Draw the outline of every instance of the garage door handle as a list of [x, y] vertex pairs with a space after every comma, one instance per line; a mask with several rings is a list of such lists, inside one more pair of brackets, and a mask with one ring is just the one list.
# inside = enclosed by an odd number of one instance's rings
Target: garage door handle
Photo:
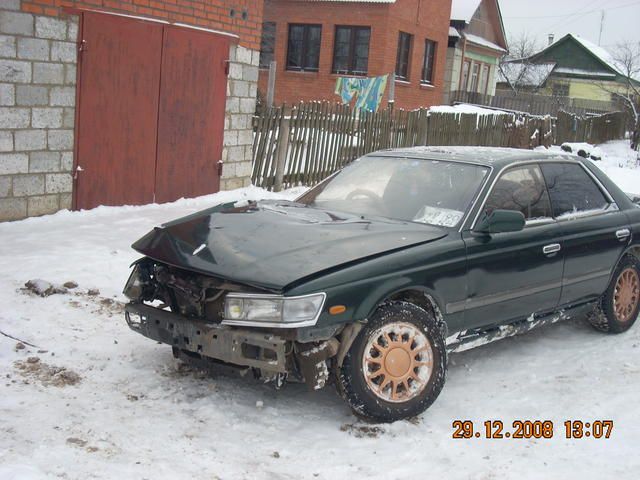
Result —
[[561, 249], [561, 245], [556, 243], [557, 244], [552, 244], [544, 246], [543, 249], [543, 253], [546, 255], [551, 255], [556, 253], [560, 251]]
[[626, 240], [630, 235], [631, 234], [630, 230], [625, 228], [626, 229], [623, 229], [616, 231], [616, 238], [622, 241], [622, 240]]

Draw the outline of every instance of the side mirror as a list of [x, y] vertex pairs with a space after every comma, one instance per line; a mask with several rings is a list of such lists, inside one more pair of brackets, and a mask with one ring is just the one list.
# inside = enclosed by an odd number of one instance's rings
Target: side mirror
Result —
[[523, 230], [525, 223], [525, 217], [521, 212], [513, 210], [502, 210], [496, 209], [490, 213], [486, 213], [481, 217], [473, 231], [477, 233], [489, 234], [498, 233], [515, 232]]

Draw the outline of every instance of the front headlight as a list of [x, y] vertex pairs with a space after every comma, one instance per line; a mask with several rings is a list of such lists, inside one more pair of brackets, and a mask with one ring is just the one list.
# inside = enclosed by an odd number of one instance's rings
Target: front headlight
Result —
[[225, 318], [223, 323], [228, 324], [279, 327], [308, 326], [315, 324], [324, 303], [325, 297], [324, 293], [315, 294], [297, 297], [286, 297], [274, 295], [264, 295], [240, 294], [230, 293], [225, 300]]

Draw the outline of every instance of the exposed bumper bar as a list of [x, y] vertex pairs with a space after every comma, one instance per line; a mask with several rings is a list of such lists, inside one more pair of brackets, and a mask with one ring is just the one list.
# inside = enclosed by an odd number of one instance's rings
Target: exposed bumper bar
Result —
[[273, 372], [286, 372], [286, 340], [268, 333], [264, 333], [192, 320], [177, 314], [145, 305], [132, 303], [125, 306], [125, 315], [127, 323], [131, 329], [151, 339], [176, 347], [239, 366], [254, 367]]

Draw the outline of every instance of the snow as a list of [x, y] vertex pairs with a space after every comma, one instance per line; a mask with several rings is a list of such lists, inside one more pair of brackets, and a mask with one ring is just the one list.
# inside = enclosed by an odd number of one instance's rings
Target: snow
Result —
[[479, 107], [474, 105], [466, 104], [458, 104], [451, 106], [447, 105], [433, 106], [429, 108], [429, 111], [435, 113], [449, 113], [466, 114], [489, 115], [511, 115], [508, 113], [503, 111]]
[[[640, 382], [640, 323], [624, 335], [601, 335], [580, 321], [573, 320], [450, 356], [446, 387], [434, 405], [416, 420], [377, 426], [359, 422], [331, 387], [312, 393], [303, 385], [288, 385], [280, 391], [247, 378], [224, 377], [204, 378], [179, 366], [169, 349], [128, 330], [117, 302], [126, 301], [120, 292], [129, 274], [129, 264], [138, 257], [129, 245], [156, 225], [218, 203], [263, 198], [295, 198], [302, 190], [273, 194], [253, 187], [169, 204], [134, 207], [100, 207], [91, 211], [67, 212], [0, 225], [0, 330], [38, 346], [16, 349], [16, 341], [0, 334], [0, 479], [218, 478], [223, 479], [373, 479], [439, 477], [451, 479], [486, 478], [620, 478], [636, 478], [640, 462], [635, 449], [640, 440]], [[452, 440], [452, 421], [472, 419], [480, 429], [484, 420], [502, 420], [509, 431], [514, 420], [553, 420], [556, 428], [553, 440]], [[595, 162], [627, 191], [640, 191], [640, 169], [631, 168], [632, 153], [622, 141], [602, 145], [603, 161]], [[47, 385], [36, 376], [24, 376], [14, 363], [31, 357], [39, 357], [41, 362], [80, 374], [80, 383], [63, 386]], [[564, 420], [612, 419], [615, 423], [611, 439], [564, 439]], [[25, 281], [38, 278], [57, 286], [73, 279], [80, 285], [67, 293], [41, 297], [21, 291]], [[88, 289], [99, 289], [99, 295], [89, 296]]]
[[451, 14], [450, 19], [456, 21], [463, 21], [469, 23], [477, 10], [482, 0], [453, 0], [452, 3]]
[[[593, 161], [594, 166], [595, 165], [612, 179], [624, 192], [636, 194], [640, 195], [640, 161], [637, 152], [630, 149], [628, 141], [614, 141], [596, 146], [585, 143], [570, 143], [564, 144], [571, 146], [574, 153], [582, 149], [588, 154], [602, 158], [598, 161]], [[564, 153], [559, 146], [552, 146], [548, 151], [556, 151], [560, 153]], [[537, 148], [547, 150], [543, 147]]]
[[606, 78], [615, 79], [616, 75], [612, 73], [604, 71], [598, 71], [582, 69], [562, 67], [555, 69], [555, 73], [575, 75], [576, 76], [586, 76], [591, 77], [596, 76]]
[[516, 61], [504, 63], [498, 71], [498, 82], [505, 82], [517, 86], [524, 86], [539, 87], [544, 84], [556, 65], [555, 63], [551, 63], [531, 64]]
[[449, 27], [449, 31], [448, 35], [449, 37], [460, 38], [460, 35], [456, 28], [452, 27]]
[[481, 46], [485, 47], [501, 52], [506, 52], [506, 50], [500, 46], [482, 37], [473, 34], [465, 33], [464, 35], [467, 40], [471, 43]]

